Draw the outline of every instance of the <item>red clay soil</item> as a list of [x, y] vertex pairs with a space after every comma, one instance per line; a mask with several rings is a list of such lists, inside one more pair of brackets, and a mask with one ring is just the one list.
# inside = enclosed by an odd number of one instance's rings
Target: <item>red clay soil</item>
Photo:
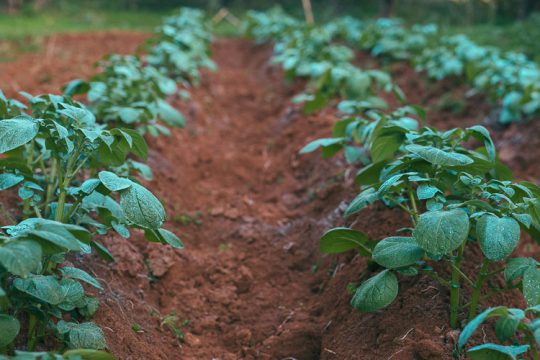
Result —
[[[156, 178], [147, 186], [162, 199], [170, 216], [167, 226], [181, 236], [186, 246], [184, 252], [146, 242], [139, 233], [128, 241], [111, 235], [103, 240], [117, 259], [114, 264], [106, 264], [95, 256], [73, 260], [97, 276], [107, 287], [99, 296], [102, 304], [94, 320], [105, 329], [109, 349], [119, 359], [341, 359], [452, 359], [452, 349], [459, 333], [448, 328], [448, 292], [426, 277], [401, 277], [399, 298], [386, 309], [370, 314], [358, 313], [349, 306], [348, 282], [359, 283], [377, 269], [368, 269], [366, 260], [352, 253], [339, 256], [321, 256], [318, 251], [318, 239], [330, 227], [345, 225], [364, 230], [374, 239], [380, 239], [409, 224], [400, 212], [376, 204], [345, 224], [341, 213], [357, 191], [353, 183], [355, 169], [348, 168], [341, 157], [323, 161], [319, 154], [299, 157], [296, 152], [308, 141], [328, 135], [336, 114], [328, 109], [307, 117], [290, 100], [303, 88], [301, 83], [286, 83], [279, 68], [267, 64], [272, 49], [239, 39], [221, 39], [214, 44], [214, 57], [220, 69], [216, 72], [204, 72], [201, 86], [191, 89], [190, 101], [170, 100], [185, 113], [189, 122], [187, 129], [174, 130], [170, 138], [149, 139], [150, 154], [149, 161]], [[72, 78], [86, 76], [92, 73], [90, 64], [109, 51], [130, 52], [146, 38], [140, 34], [103, 34], [58, 36], [53, 58], [58, 59], [46, 66], [38, 65], [44, 54], [22, 56], [15, 64], [0, 64], [0, 77], [9, 96], [18, 88], [34, 93], [53, 91]], [[458, 116], [436, 102], [449, 89], [429, 83], [406, 66], [391, 68], [403, 89], [430, 108], [430, 123], [440, 127], [465, 126], [483, 121], [490, 111], [484, 100], [477, 96], [466, 99]], [[495, 131], [495, 138], [518, 177], [538, 182], [539, 170], [534, 165], [540, 146], [532, 131], [539, 131], [537, 123]], [[520, 306], [519, 297], [511, 294], [492, 302]], [[478, 251], [472, 249], [465, 269], [472, 272], [477, 266]], [[182, 342], [167, 325], [172, 318], [183, 335]], [[40, 75], [44, 69], [50, 82], [28, 74], [24, 69], [32, 69]], [[525, 246], [518, 251], [529, 256], [537, 251], [535, 247]], [[464, 88], [452, 92], [457, 99], [463, 98]], [[143, 329], [138, 334], [131, 328], [135, 323]], [[75, 68], [72, 56], [78, 57]]]

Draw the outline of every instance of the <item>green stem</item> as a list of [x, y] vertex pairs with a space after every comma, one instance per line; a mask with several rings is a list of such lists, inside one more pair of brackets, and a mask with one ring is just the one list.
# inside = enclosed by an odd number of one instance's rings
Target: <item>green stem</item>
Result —
[[487, 272], [490, 262], [488, 259], [484, 259], [479, 273], [476, 279], [474, 286], [470, 304], [469, 309], [469, 322], [476, 316], [481, 295], [482, 286], [485, 280], [489, 275]]
[[72, 172], [72, 168], [75, 162], [78, 158], [80, 154], [79, 148], [74, 154], [70, 157], [66, 166], [66, 169], [63, 175], [63, 179], [61, 176], [61, 165], [58, 169], [60, 191], [58, 200], [57, 204], [55, 220], [61, 222], [64, 218], [64, 210], [66, 201], [67, 189], [68, 188], [72, 178], [76, 172], [80, 169], [80, 165], [76, 170], [77, 171]]
[[460, 247], [457, 256], [451, 261], [454, 261], [452, 268], [452, 271], [450, 287], [450, 326], [454, 329], [458, 327], [459, 317], [458, 319], [460, 305], [460, 301], [459, 297], [460, 293], [460, 281], [461, 273], [460, 268], [462, 257], [464, 251], [466, 240]]
[[37, 319], [35, 315], [31, 314], [29, 316], [28, 341], [28, 350], [30, 351], [34, 351], [36, 343], [36, 339], [35, 332], [37, 323]]
[[409, 198], [411, 202], [411, 204], [413, 208], [413, 214], [414, 224], [416, 224], [417, 223], [419, 218], [417, 205], [416, 202], [413, 190], [411, 188], [409, 191]]
[[[34, 153], [34, 141], [31, 141], [29, 145], [28, 152], [27, 164], [30, 169], [34, 168], [33, 167]], [[25, 199], [23, 202], [23, 214], [26, 218], [30, 216], [30, 199]]]

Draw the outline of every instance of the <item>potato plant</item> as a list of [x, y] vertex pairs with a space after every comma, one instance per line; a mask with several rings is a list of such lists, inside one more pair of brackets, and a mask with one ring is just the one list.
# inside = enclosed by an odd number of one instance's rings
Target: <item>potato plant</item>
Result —
[[[86, 294], [81, 282], [102, 291], [101, 283], [80, 268], [62, 266], [68, 252], [89, 254], [93, 249], [107, 260], [113, 260], [106, 248], [94, 240], [94, 233], [103, 234], [112, 229], [127, 239], [130, 235], [129, 228], [143, 229], [149, 241], [166, 243], [178, 248], [184, 247], [173, 233], [162, 228], [166, 215], [163, 207], [157, 198], [134, 179], [118, 176], [114, 171], [122, 166], [130, 154], [146, 159], [147, 147], [141, 135], [134, 130], [115, 128], [109, 130], [97, 123], [93, 114], [82, 104], [66, 96], [46, 95], [35, 97], [25, 93], [30, 103], [29, 108], [17, 102], [3, 97], [0, 101], [1, 115], [17, 115], [0, 121], [0, 190], [17, 189], [23, 205], [22, 222], [4, 227], [0, 239], [0, 312], [1, 332], [0, 349], [4, 352], [12, 352], [14, 342], [21, 332], [21, 320], [27, 321], [27, 349], [33, 352], [37, 343], [54, 334], [69, 349], [105, 349], [106, 345], [101, 328], [88, 321], [99, 307], [97, 299]], [[63, 321], [68, 313], [71, 321]]]
[[501, 108], [499, 121], [504, 124], [521, 120], [522, 118], [537, 115], [540, 110], [540, 71], [538, 65], [527, 59], [524, 54], [512, 52], [503, 52], [496, 47], [480, 46], [464, 35], [442, 35], [435, 24], [415, 25], [410, 28], [405, 27], [400, 19], [380, 19], [369, 23], [350, 18], [336, 20], [326, 25], [337, 38], [344, 39], [350, 44], [370, 51], [372, 55], [389, 59], [411, 61], [418, 71], [425, 71], [430, 78], [438, 80], [450, 77], [457, 77], [465, 80], [475, 88], [484, 92]]
[[148, 53], [145, 57], [146, 62], [168, 76], [187, 85], [192, 83], [197, 84], [200, 82], [200, 68], [216, 69], [216, 65], [211, 59], [210, 44], [212, 39], [211, 30], [207, 24], [204, 13], [201, 10], [189, 8], [181, 8], [178, 14], [166, 18], [161, 26], [158, 30], [156, 36], [149, 41]]
[[[483, 285], [514, 262], [508, 259], [519, 242], [521, 229], [528, 231], [535, 237], [540, 226], [537, 210], [540, 187], [528, 182], [513, 183], [509, 170], [498, 161], [494, 145], [487, 130], [481, 126], [443, 131], [427, 127], [416, 129], [409, 117], [397, 117], [395, 113], [389, 116], [380, 116], [373, 122], [344, 119], [352, 138], [363, 139], [372, 161], [357, 174], [356, 181], [363, 189], [350, 204], [345, 213], [349, 217], [377, 201], [382, 201], [388, 206], [401, 208], [411, 219], [411, 227], [401, 230], [400, 234], [374, 242], [361, 232], [344, 228], [332, 229], [321, 238], [321, 251], [333, 253], [357, 249], [364, 255], [371, 257], [383, 270], [362, 284], [356, 291], [351, 303], [353, 307], [361, 311], [374, 311], [389, 305], [398, 294], [398, 274], [405, 276], [427, 274], [448, 288], [450, 295], [450, 326], [459, 326], [459, 313], [462, 308], [468, 311], [470, 320], [477, 315]], [[461, 269], [467, 247], [479, 247], [483, 255], [482, 264], [473, 278], [466, 275]], [[522, 281], [522, 291], [530, 306], [536, 306], [540, 301], [537, 281]], [[304, 153], [321, 145], [329, 155], [343, 148], [344, 136], [336, 144], [313, 143], [304, 148]], [[434, 262], [444, 262], [451, 274], [449, 279], [436, 272], [430, 264]], [[465, 305], [460, 297], [461, 286], [470, 286], [472, 293], [470, 301]], [[496, 288], [488, 297], [517, 286], [510, 283], [504, 288]], [[472, 140], [481, 143], [480, 147], [472, 149], [466, 146]], [[493, 270], [494, 265], [500, 265], [502, 261], [503, 266]]]
[[86, 94], [90, 108], [100, 122], [116, 124], [135, 129], [141, 134], [149, 133], [153, 136], [164, 135], [170, 135], [170, 130], [159, 122], [174, 127], [185, 127], [185, 120], [182, 114], [166, 102], [166, 97], [174, 95], [177, 91], [177, 86], [175, 82], [161, 73], [155, 68], [151, 66], [144, 66], [138, 57], [130, 55], [110, 55], [98, 64], [103, 70], [88, 82], [77, 80], [72, 81], [65, 89], [65, 95]]
[[254, 37], [259, 40], [272, 40], [276, 42], [272, 62], [280, 64], [288, 78], [300, 77], [309, 79], [310, 83], [305, 93], [296, 97], [294, 101], [304, 103], [304, 112], [309, 113], [325, 107], [332, 98], [341, 97], [366, 108], [385, 108], [388, 104], [377, 95], [377, 91], [395, 92], [401, 100], [404, 96], [399, 88], [392, 83], [390, 77], [387, 73], [377, 70], [363, 70], [353, 65], [354, 53], [349, 47], [333, 43], [333, 33], [325, 27], [314, 27], [279, 16], [279, 11], [275, 10], [270, 13], [261, 13], [251, 12], [243, 28], [246, 34]]

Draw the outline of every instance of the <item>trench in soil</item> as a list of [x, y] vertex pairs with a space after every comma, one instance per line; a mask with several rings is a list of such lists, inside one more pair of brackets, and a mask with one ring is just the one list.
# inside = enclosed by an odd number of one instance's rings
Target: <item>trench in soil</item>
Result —
[[[188, 128], [174, 130], [169, 138], [149, 139], [149, 162], [156, 179], [146, 184], [163, 202], [169, 215], [168, 227], [180, 235], [186, 246], [184, 252], [148, 243], [137, 232], [129, 241], [113, 235], [103, 239], [115, 257], [116, 263], [107, 264], [95, 257], [71, 259], [98, 277], [106, 286], [106, 291], [99, 295], [102, 305], [94, 320], [104, 328], [111, 352], [121, 359], [450, 359], [456, 334], [446, 327], [448, 293], [424, 277], [402, 278], [400, 294], [391, 307], [373, 314], [360, 314], [350, 308], [346, 285], [370, 276], [365, 260], [352, 254], [322, 257], [318, 252], [318, 239], [324, 231], [334, 226], [350, 225], [363, 230], [376, 239], [388, 236], [408, 223], [398, 211], [373, 206], [345, 224], [340, 211], [357, 192], [353, 182], [354, 170], [346, 167], [341, 157], [323, 161], [319, 154], [300, 157], [296, 153], [308, 141], [328, 135], [337, 115], [329, 108], [307, 117], [290, 100], [304, 87], [302, 82], [286, 82], [280, 69], [268, 64], [271, 48], [239, 39], [219, 39], [212, 45], [218, 72], [204, 72], [201, 85], [190, 90], [190, 100], [169, 99], [188, 117]], [[132, 52], [147, 35], [128, 33], [100, 33], [96, 34], [61, 35], [53, 49], [45, 45], [48, 61], [43, 61], [43, 54], [24, 55], [14, 63], [0, 64], [0, 73], [7, 96], [23, 89], [32, 93], [55, 92], [70, 79], [91, 75], [95, 70], [90, 65], [107, 52]], [[439, 110], [437, 103], [443, 93], [464, 99], [465, 88], [446, 83], [430, 84], [406, 65], [399, 64], [390, 68], [399, 85], [418, 102], [428, 107], [432, 125], [443, 128], [481, 123], [490, 111], [482, 97], [466, 98], [464, 113], [453, 114]], [[540, 170], [533, 166], [539, 141], [533, 137], [539, 125], [527, 124], [504, 129], [492, 128], [502, 158], [509, 163], [520, 179], [537, 181]], [[162, 321], [168, 314], [174, 314], [185, 341], [179, 341]], [[535, 250], [528, 243], [518, 250], [520, 256], [531, 256]], [[510, 295], [495, 300], [510, 304], [522, 305]], [[378, 66], [373, 60], [359, 57], [362, 66]], [[468, 270], [476, 268], [474, 249]], [[142, 333], [133, 332], [132, 324], [140, 325]]]

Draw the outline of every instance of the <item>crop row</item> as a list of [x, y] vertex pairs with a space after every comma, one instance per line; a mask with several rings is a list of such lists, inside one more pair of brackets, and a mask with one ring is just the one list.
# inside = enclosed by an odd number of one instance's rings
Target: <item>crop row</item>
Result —
[[[188, 92], [177, 87], [179, 82], [184, 89], [199, 82], [199, 67], [215, 67], [209, 57], [210, 32], [201, 11], [183, 8], [177, 15], [166, 18], [155, 37], [146, 44], [147, 53], [145, 57], [110, 55], [98, 64], [101, 71], [88, 81], [76, 80], [65, 86], [65, 94], [33, 96], [22, 92], [29, 105], [7, 98], [0, 92], [0, 190], [15, 190], [24, 208], [0, 236], [0, 354], [16, 356], [11, 359], [110, 359], [102, 330], [89, 320], [98, 309], [99, 301], [86, 292], [82, 283], [103, 291], [99, 281], [78, 267], [64, 265], [66, 258], [75, 254], [90, 254], [93, 250], [108, 262], [114, 258], [98, 240], [98, 236], [112, 231], [128, 239], [132, 229], [141, 229], [148, 241], [166, 244], [181, 250], [184, 246], [175, 234], [162, 227], [166, 219], [164, 207], [154, 195], [136, 180], [138, 176], [150, 181], [152, 172], [145, 162], [148, 150], [143, 134], [169, 134], [168, 126], [184, 126], [185, 120], [179, 112], [166, 102], [167, 97], [174, 95], [188, 96]], [[55, 338], [61, 354], [34, 351]], [[87, 106], [70, 96], [86, 94]]]
[[[520, 242], [522, 230], [529, 233], [533, 239], [540, 240], [540, 187], [530, 182], [514, 182], [510, 170], [498, 160], [496, 149], [487, 129], [480, 125], [443, 131], [420, 125], [425, 119], [425, 112], [417, 106], [405, 105], [393, 111], [381, 111], [385, 104], [376, 95], [377, 90], [393, 91], [404, 104], [405, 96], [394, 86], [387, 75], [383, 83], [372, 81], [382, 77], [381, 73], [357, 68], [350, 63], [354, 55], [347, 46], [334, 44], [333, 40], [338, 33], [351, 42], [367, 38], [371, 33], [359, 23], [347, 18], [321, 27], [311, 27], [275, 10], [267, 13], [250, 12], [244, 26], [246, 33], [261, 41], [275, 41], [274, 62], [280, 63], [287, 74], [311, 79], [307, 94], [300, 97], [309, 111], [324, 105], [331, 95], [345, 98], [338, 107], [345, 116], [336, 121], [330, 138], [318, 139], [305, 146], [300, 153], [309, 153], [321, 148], [325, 157], [333, 156], [343, 150], [346, 159], [350, 164], [364, 163], [355, 179], [361, 191], [349, 204], [344, 216], [356, 214], [376, 202], [400, 209], [410, 218], [410, 226], [396, 231], [396, 235], [378, 240], [371, 239], [363, 232], [348, 228], [332, 228], [319, 240], [322, 253], [338, 253], [355, 250], [361, 255], [369, 258], [370, 268], [380, 270], [354, 290], [351, 305], [362, 313], [376, 311], [390, 305], [399, 294], [399, 277], [427, 275], [449, 291], [449, 319], [451, 327], [457, 328], [466, 322], [455, 350], [461, 354], [473, 332], [485, 319], [497, 317], [495, 329], [500, 342], [512, 340], [514, 345], [485, 344], [468, 349], [467, 356], [476, 359], [514, 359], [528, 352], [535, 359], [539, 359], [540, 331], [540, 276], [539, 262], [532, 258], [510, 257]], [[504, 291], [519, 290], [528, 306], [525, 310], [501, 307], [487, 309], [479, 314], [482, 302]], [[390, 36], [382, 31], [372, 41], [373, 52], [380, 52], [381, 43]], [[465, 274], [462, 265], [466, 262], [481, 263], [473, 274]], [[419, 40], [419, 51], [429, 52], [429, 44]], [[467, 286], [471, 295], [467, 300], [461, 290]], [[426, 36], [432, 32], [428, 27], [417, 31]], [[414, 46], [400, 43], [411, 54]], [[496, 86], [506, 86], [503, 81], [496, 81]], [[502, 275], [504, 284], [494, 280]], [[360, 86], [363, 91], [349, 91]], [[417, 44], [410, 39], [404, 43]], [[510, 78], [516, 80], [515, 74], [509, 74]], [[398, 27], [397, 33], [406, 32]], [[466, 320], [460, 321], [466, 312]]]
[[[364, 22], [351, 17], [343, 17], [321, 26], [316, 31], [330, 40], [341, 40], [353, 47], [369, 51], [374, 56], [390, 60], [410, 61], [417, 71], [425, 71], [429, 77], [438, 80], [450, 77], [456, 77], [466, 81], [474, 88], [485, 93], [492, 102], [500, 108], [499, 121], [504, 124], [521, 120], [525, 117], [532, 117], [540, 113], [540, 69], [537, 64], [527, 59], [524, 54], [513, 52], [504, 52], [495, 47], [480, 46], [464, 35], [442, 35], [436, 24], [418, 25], [408, 28], [398, 19], [382, 19]], [[250, 12], [249, 19], [253, 24], [266, 24], [266, 29], [260, 27], [251, 34], [256, 38], [263, 40], [281, 34], [290, 32], [301, 27], [301, 22], [277, 9], [265, 13]]]

